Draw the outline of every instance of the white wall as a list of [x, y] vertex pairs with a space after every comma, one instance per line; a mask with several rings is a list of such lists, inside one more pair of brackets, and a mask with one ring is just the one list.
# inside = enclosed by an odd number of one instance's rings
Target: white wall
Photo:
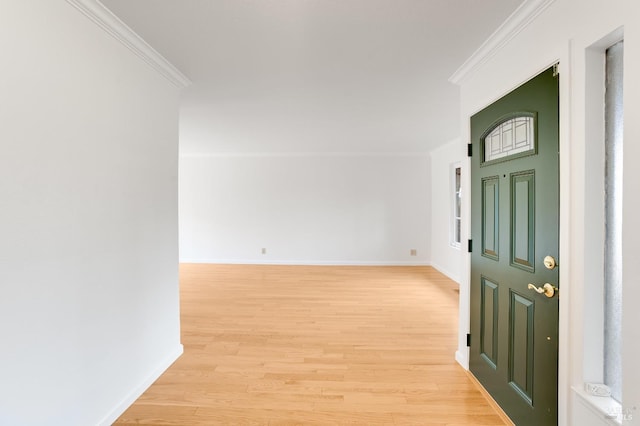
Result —
[[[180, 257], [183, 262], [282, 263], [289, 264], [426, 264], [430, 258], [430, 165], [429, 156], [321, 154], [228, 155], [185, 156], [180, 159]], [[417, 256], [410, 256], [410, 249], [417, 249]], [[266, 248], [266, 255], [261, 254], [261, 248]]]
[[[640, 72], [640, 4], [633, 0], [600, 1], [596, 0], [557, 0], [461, 84], [462, 116], [462, 141], [468, 138], [468, 120], [471, 115], [555, 62], [560, 60], [560, 124], [561, 194], [560, 287], [560, 376], [559, 380], [560, 424], [589, 425], [602, 424], [603, 414], [595, 415], [598, 410], [587, 410], [582, 402], [578, 404], [570, 386], [581, 387], [585, 380], [597, 380], [603, 375], [597, 361], [601, 356], [601, 349], [591, 341], [600, 332], [592, 327], [591, 318], [602, 308], [593, 302], [591, 295], [603, 292], [601, 279], [589, 273], [591, 264], [602, 257], [589, 242], [600, 237], [598, 224], [593, 221], [589, 211], [590, 201], [594, 195], [587, 183], [592, 177], [592, 170], [585, 166], [585, 159], [600, 151], [601, 139], [598, 135], [599, 128], [586, 116], [601, 107], [593, 104], [591, 73], [586, 58], [593, 45], [608, 37], [610, 42], [617, 30], [624, 25], [625, 51], [624, 209], [623, 274], [623, 410], [632, 409], [636, 414], [624, 424], [640, 424], [640, 369], [636, 367], [640, 354], [639, 311], [635, 306], [640, 298], [636, 277], [640, 276], [640, 267], [637, 237], [640, 233], [640, 218], [638, 214], [640, 187], [640, 169], [635, 164], [640, 156], [640, 146], [635, 142], [640, 139], [640, 88], [637, 78]], [[468, 289], [469, 258], [465, 253], [463, 280], [461, 284], [461, 305], [460, 342], [457, 357], [463, 365], [469, 360], [463, 337], [468, 331], [469, 294]], [[468, 203], [463, 213], [469, 218], [470, 213]], [[466, 178], [463, 190], [468, 192], [469, 182]], [[468, 219], [463, 232], [468, 236]], [[605, 47], [599, 44], [600, 55]]]
[[0, 15], [0, 199], [0, 425], [81, 425], [110, 424], [141, 390], [180, 354], [177, 252], [177, 180], [178, 90], [74, 7], [63, 1], [3, 0]]
[[[461, 166], [463, 158], [459, 140], [454, 140], [431, 152], [431, 213], [432, 217], [431, 232], [431, 265], [458, 283], [461, 277], [461, 247], [455, 247], [451, 244], [452, 240], [453, 194], [455, 190], [453, 178], [453, 172], [456, 165]], [[465, 168], [462, 172], [467, 173]]]

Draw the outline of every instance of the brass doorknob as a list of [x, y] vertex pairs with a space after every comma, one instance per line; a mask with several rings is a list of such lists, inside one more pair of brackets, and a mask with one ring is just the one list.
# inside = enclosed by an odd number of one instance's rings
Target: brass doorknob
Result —
[[558, 289], [551, 284], [549, 283], [545, 283], [542, 287], [538, 287], [533, 284], [529, 283], [527, 288], [536, 291], [537, 293], [544, 294], [546, 297], [551, 298], [553, 297]]

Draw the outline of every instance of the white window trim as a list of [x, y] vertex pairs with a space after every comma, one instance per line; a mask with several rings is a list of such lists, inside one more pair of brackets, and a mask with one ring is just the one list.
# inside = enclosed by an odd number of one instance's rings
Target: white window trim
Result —
[[[589, 47], [585, 52], [586, 67], [585, 118], [585, 169], [590, 171], [585, 176], [585, 203], [583, 207], [585, 212], [584, 233], [585, 257], [584, 261], [583, 318], [583, 329], [590, 331], [583, 336], [583, 365], [582, 378], [584, 382], [602, 383], [604, 375], [604, 246], [603, 238], [604, 232], [604, 136], [604, 89], [606, 49], [623, 39], [623, 29], [620, 28]], [[622, 424], [625, 407], [611, 397], [595, 397], [584, 391], [584, 384], [571, 386], [571, 390], [577, 401], [597, 415], [607, 424], [614, 426]]]
[[602, 397], [591, 395], [585, 391], [582, 387], [576, 386], [572, 386], [572, 390], [577, 397], [577, 401], [583, 405], [610, 426], [618, 426], [622, 424], [623, 419], [627, 420], [626, 416], [630, 415], [624, 411], [622, 405], [614, 399], [610, 397]]

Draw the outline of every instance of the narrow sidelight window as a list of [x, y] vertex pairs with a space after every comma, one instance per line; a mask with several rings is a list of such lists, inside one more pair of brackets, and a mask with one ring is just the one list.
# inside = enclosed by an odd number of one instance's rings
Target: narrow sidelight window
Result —
[[456, 247], [460, 247], [461, 239], [461, 167], [456, 165], [453, 169], [453, 175], [452, 184], [453, 182], [452, 213], [451, 238], [451, 244]]
[[606, 53], [605, 121], [605, 210], [604, 281], [604, 382], [612, 389], [612, 397], [618, 401], [622, 401], [621, 341], [622, 301], [622, 227], [623, 115], [623, 42], [619, 42], [608, 49]]

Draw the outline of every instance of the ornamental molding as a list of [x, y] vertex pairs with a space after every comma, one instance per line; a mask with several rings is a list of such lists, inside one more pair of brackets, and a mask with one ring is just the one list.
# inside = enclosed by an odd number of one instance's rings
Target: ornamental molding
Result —
[[67, 0], [67, 2], [76, 8], [92, 21], [139, 57], [168, 80], [175, 86], [180, 89], [184, 89], [191, 84], [191, 80], [180, 71], [119, 18], [98, 0]]

